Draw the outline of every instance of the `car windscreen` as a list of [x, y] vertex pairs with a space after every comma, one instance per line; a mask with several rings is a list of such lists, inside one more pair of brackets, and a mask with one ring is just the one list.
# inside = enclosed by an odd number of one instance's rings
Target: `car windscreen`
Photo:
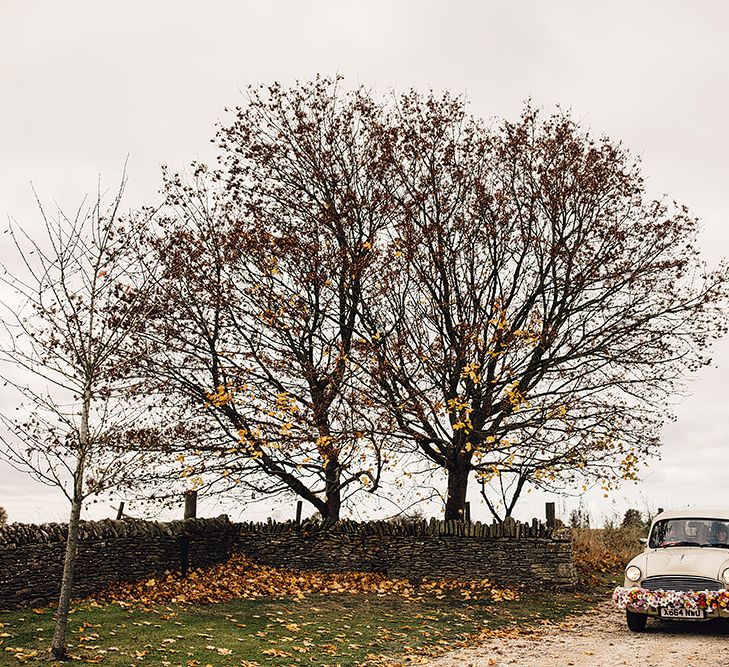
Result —
[[649, 548], [655, 548], [686, 546], [729, 548], [729, 520], [706, 518], [676, 518], [658, 521], [654, 525], [649, 538]]

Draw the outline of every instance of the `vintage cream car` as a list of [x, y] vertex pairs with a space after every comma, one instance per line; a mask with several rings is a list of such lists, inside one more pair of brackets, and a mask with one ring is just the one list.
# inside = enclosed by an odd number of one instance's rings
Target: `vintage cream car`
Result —
[[687, 509], [665, 511], [657, 515], [652, 523], [645, 550], [629, 562], [625, 570], [624, 586], [616, 588], [612, 598], [619, 608], [625, 609], [628, 628], [636, 633], [644, 630], [649, 616], [670, 620], [703, 621], [729, 616], [729, 508], [691, 508]]

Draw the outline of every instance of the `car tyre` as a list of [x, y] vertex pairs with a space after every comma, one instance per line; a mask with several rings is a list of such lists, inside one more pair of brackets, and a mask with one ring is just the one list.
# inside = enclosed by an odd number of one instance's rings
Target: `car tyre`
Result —
[[626, 610], [626, 615], [627, 625], [630, 631], [635, 632], [642, 632], [645, 630], [647, 621], [647, 615], [643, 614], [636, 613]]

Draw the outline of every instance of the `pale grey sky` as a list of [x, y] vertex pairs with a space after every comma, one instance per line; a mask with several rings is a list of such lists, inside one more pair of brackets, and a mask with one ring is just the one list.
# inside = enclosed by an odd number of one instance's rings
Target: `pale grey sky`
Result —
[[[685, 203], [704, 221], [701, 245], [709, 262], [729, 254], [726, 190], [729, 148], [726, 109], [729, 102], [729, 4], [723, 2], [540, 0], [515, 2], [410, 0], [168, 1], [64, 1], [2, 0], [0, 7], [0, 216], [11, 216], [30, 230], [39, 224], [29, 181], [46, 197], [72, 208], [94, 187], [99, 174], [110, 187], [117, 182], [125, 157], [130, 155], [126, 203], [131, 208], [154, 199], [162, 163], [181, 168], [193, 159], [210, 159], [216, 122], [225, 117], [224, 108], [239, 103], [245, 85], [340, 73], [352, 84], [362, 83], [382, 91], [432, 87], [467, 94], [474, 112], [486, 118], [517, 115], [526, 97], [549, 110], [559, 103], [594, 131], [620, 139], [642, 159], [649, 191]], [[625, 509], [631, 503], [670, 507], [679, 504], [727, 504], [729, 391], [724, 380], [729, 368], [729, 340], [715, 346], [715, 368], [705, 369], [690, 386], [692, 394], [677, 407], [678, 420], [664, 431], [663, 459], [652, 464], [641, 484], [613, 494], [607, 502], [595, 491], [584, 499], [595, 516]], [[62, 520], [66, 511], [57, 495], [0, 466], [0, 502], [14, 520]], [[518, 516], [541, 515], [544, 496], [533, 492], [519, 507]]]

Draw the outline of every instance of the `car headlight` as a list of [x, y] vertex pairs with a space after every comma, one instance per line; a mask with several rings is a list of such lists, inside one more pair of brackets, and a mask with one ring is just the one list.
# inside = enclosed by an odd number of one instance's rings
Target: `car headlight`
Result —
[[[627, 579], [633, 582], [639, 581], [642, 575], [640, 568], [636, 566], [630, 566], [625, 570], [625, 575]], [[724, 573], [729, 574], [729, 567]]]
[[729, 584], [729, 568], [725, 568], [722, 573], [722, 578], [723, 582]]

